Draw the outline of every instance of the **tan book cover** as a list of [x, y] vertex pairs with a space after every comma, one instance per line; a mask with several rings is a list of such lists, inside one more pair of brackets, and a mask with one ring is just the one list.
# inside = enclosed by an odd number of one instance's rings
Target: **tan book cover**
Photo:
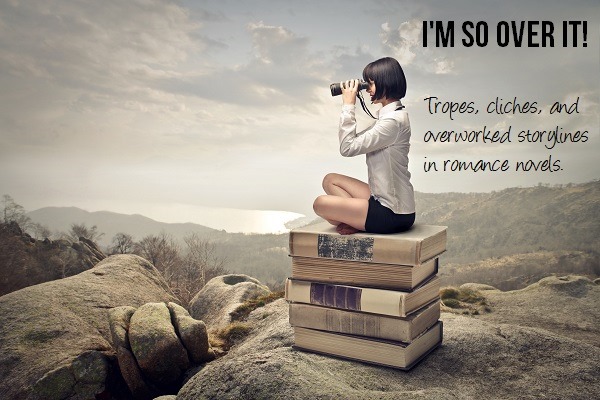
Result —
[[403, 290], [411, 290], [438, 272], [438, 257], [413, 266], [407, 265], [362, 262], [322, 258], [315, 258], [292, 256], [292, 277], [304, 280], [332, 283]]
[[406, 370], [410, 369], [441, 344], [443, 335], [442, 321], [439, 321], [411, 343], [397, 342], [316, 330], [299, 327], [294, 327], [295, 339], [294, 348], [302, 350], [380, 365]]
[[434, 301], [404, 318], [372, 314], [361, 312], [344, 310], [299, 303], [289, 303], [289, 321], [292, 326], [369, 337], [409, 343], [437, 322], [440, 317], [440, 300]]
[[365, 262], [410, 265], [417, 265], [437, 256], [446, 250], [446, 227], [420, 224], [416, 224], [408, 231], [395, 234], [378, 234], [358, 233], [351, 235], [341, 235], [336, 232], [334, 226], [325, 221], [319, 223], [291, 230], [289, 236], [290, 255], [295, 256], [327, 258], [345, 260], [351, 260]]
[[286, 279], [285, 294], [286, 301], [318, 305], [335, 308], [401, 317], [405, 317], [415, 311], [439, 297], [440, 282], [439, 277], [435, 275], [412, 291], [397, 291], [384, 289], [370, 288], [306, 281], [290, 278]]

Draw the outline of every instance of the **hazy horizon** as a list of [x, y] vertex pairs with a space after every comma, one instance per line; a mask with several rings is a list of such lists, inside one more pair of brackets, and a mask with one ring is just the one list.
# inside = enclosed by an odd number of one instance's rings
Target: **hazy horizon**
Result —
[[[141, 0], [137, 2], [56, 0], [40, 3], [0, 0], [0, 191], [31, 211], [46, 206], [74, 206], [82, 209], [140, 213], [161, 221], [215, 219], [214, 223], [246, 230], [250, 226], [281, 226], [283, 220], [294, 215], [312, 215], [312, 200], [322, 192], [321, 179], [331, 171], [367, 180], [364, 157], [345, 158], [339, 155], [337, 128], [341, 99], [330, 95], [329, 83], [359, 76], [366, 63], [385, 56], [396, 57], [403, 66], [409, 86], [404, 102], [410, 116], [412, 132], [409, 168], [415, 190], [426, 193], [459, 192], [487, 192], [513, 187], [586, 182], [600, 178], [600, 79], [600, 7], [589, 1], [558, 2], [484, 1], [426, 2], [391, 0], [357, 2], [333, 1], [280, 2], [231, 0], [211, 2]], [[498, 21], [543, 21], [554, 22], [557, 47], [497, 47], [496, 30], [491, 28], [488, 47], [435, 47], [430, 33], [429, 47], [422, 47], [422, 21], [486, 21], [493, 28]], [[562, 143], [549, 150], [543, 143], [434, 143], [423, 140], [427, 131], [484, 129], [513, 129], [589, 131], [587, 143]], [[485, 173], [424, 172], [425, 161], [495, 159], [543, 161], [560, 159], [561, 171]], [[486, 114], [482, 109], [497, 97], [507, 101], [516, 97], [518, 102], [535, 101], [545, 114], [507, 115]], [[450, 117], [429, 113], [424, 99], [434, 95], [442, 101], [474, 102], [482, 113]], [[562, 21], [587, 21], [586, 47], [560, 46]], [[547, 114], [554, 101], [571, 104], [578, 99], [578, 115]], [[371, 120], [358, 110], [359, 129], [366, 127]]]
[[[26, 212], [31, 212], [50, 207], [63, 208], [74, 207], [91, 213], [98, 212], [109, 212], [127, 215], [140, 215], [164, 223], [192, 223], [218, 230], [224, 230], [230, 233], [262, 234], [269, 233], [286, 233], [290, 230], [285, 225], [296, 220], [304, 220], [309, 221], [319, 217], [313, 213], [306, 215], [283, 210], [251, 210], [198, 207], [183, 207], [179, 206], [178, 213], [168, 213], [163, 210], [150, 208], [145, 210], [127, 209], [90, 209], [73, 205], [46, 205], [32, 209], [25, 207]], [[593, 181], [579, 183], [571, 182], [564, 184], [556, 184], [541, 183], [535, 184], [552, 186], [574, 184], [585, 184]], [[490, 193], [496, 190], [475, 192], [454, 192], [457, 193]], [[521, 188], [534, 186], [516, 186], [501, 189]], [[450, 192], [438, 192], [435, 194], [452, 193]], [[172, 217], [165, 219], [166, 214]], [[420, 192], [424, 194], [431, 194], [426, 192]], [[15, 199], [16, 203], [22, 205]]]

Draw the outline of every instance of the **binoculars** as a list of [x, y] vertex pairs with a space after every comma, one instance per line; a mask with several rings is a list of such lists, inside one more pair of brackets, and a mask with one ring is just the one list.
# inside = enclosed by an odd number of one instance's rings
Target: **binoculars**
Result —
[[[337, 82], [339, 83], [334, 83], [330, 85], [331, 95], [333, 96], [337, 96], [342, 94], [342, 92], [341, 83]], [[362, 80], [359, 80], [359, 82], [358, 91], [363, 90], [365, 90], [369, 88], [369, 83], [366, 82]]]

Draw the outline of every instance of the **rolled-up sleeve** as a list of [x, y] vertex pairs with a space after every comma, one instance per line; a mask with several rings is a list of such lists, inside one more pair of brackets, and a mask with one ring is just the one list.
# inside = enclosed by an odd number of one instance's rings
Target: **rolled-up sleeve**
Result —
[[361, 132], [356, 133], [357, 125], [355, 114], [355, 105], [343, 105], [340, 120], [339, 130], [340, 152], [342, 156], [349, 157], [367, 153], [378, 150], [393, 144], [397, 139], [399, 130], [397, 121], [392, 118], [384, 118], [375, 122], [373, 126]]

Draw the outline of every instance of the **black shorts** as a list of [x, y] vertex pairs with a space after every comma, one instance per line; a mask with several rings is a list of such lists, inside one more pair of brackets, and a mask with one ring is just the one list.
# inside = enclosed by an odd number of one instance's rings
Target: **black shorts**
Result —
[[384, 233], [384, 234], [401, 232], [410, 229], [415, 220], [415, 213], [409, 214], [396, 214], [391, 210], [383, 205], [371, 195], [369, 200], [368, 211], [365, 226], [365, 231], [368, 233]]

